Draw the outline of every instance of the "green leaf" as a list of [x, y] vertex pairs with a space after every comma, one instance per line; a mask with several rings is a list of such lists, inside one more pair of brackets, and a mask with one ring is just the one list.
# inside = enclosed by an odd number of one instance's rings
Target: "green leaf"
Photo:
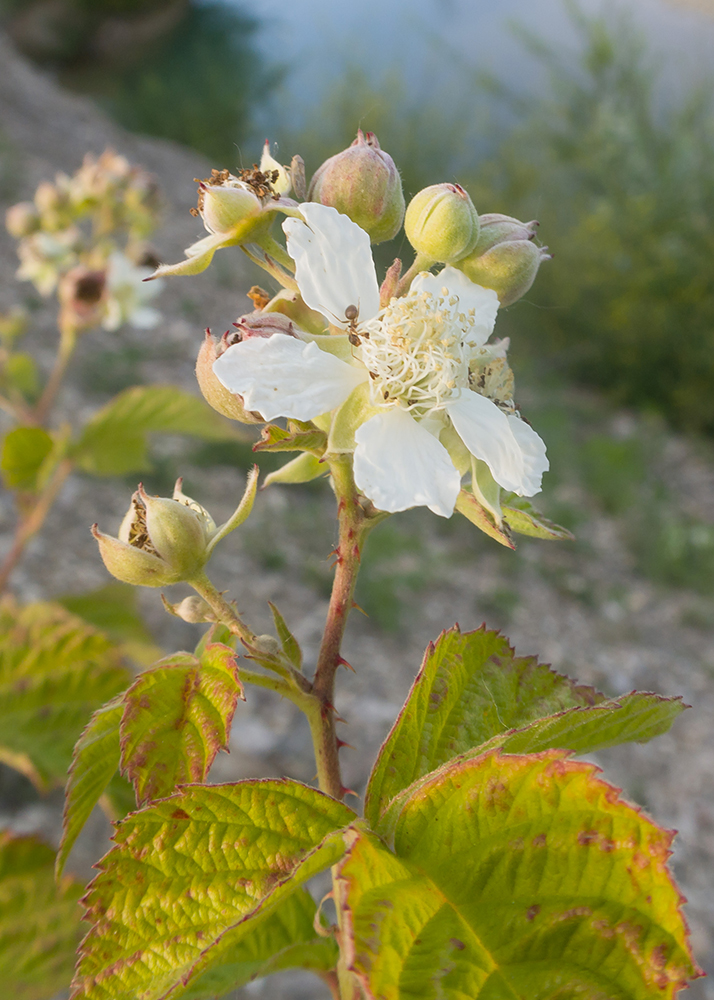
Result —
[[327, 435], [309, 423], [291, 420], [286, 430], [276, 425], [267, 424], [261, 431], [261, 440], [252, 447], [254, 452], [306, 451], [315, 453], [318, 457], [323, 454], [327, 443]]
[[509, 493], [502, 501], [503, 514], [511, 530], [517, 533], [547, 540], [575, 540], [573, 534], [565, 528], [551, 521], [541, 513], [525, 498]]
[[101, 862], [101, 870], [85, 898], [88, 920], [95, 924], [83, 942], [75, 985], [74, 1000], [159, 1000], [169, 996], [178, 998], [214, 968], [230, 962], [243, 941], [249, 950], [251, 934], [290, 896], [318, 872], [335, 863], [344, 853], [344, 840], [339, 830], [356, 819], [351, 809], [314, 789], [290, 780], [260, 780], [221, 785], [193, 785], [130, 816], [117, 826], [116, 844]]
[[517, 657], [504, 636], [484, 628], [462, 634], [457, 626], [444, 633], [427, 648], [423, 663], [399, 716], [381, 749], [369, 780], [364, 813], [374, 828], [390, 800], [413, 782], [459, 754], [465, 753], [510, 730], [520, 728], [540, 718], [573, 708], [593, 705], [605, 700], [603, 695], [556, 673], [533, 657]]
[[161, 656], [161, 652], [147, 628], [137, 606], [137, 592], [135, 587], [118, 581], [114, 581], [90, 592], [62, 596], [56, 600], [70, 611], [104, 632], [121, 647], [123, 653], [143, 666], [151, 665]]
[[238, 699], [243, 697], [243, 689], [238, 677], [235, 651], [229, 647], [214, 643], [207, 646], [200, 661], [189, 653], [173, 654], [140, 675], [125, 695], [123, 716], [121, 722], [121, 770], [132, 781], [139, 805], [171, 794], [178, 785], [189, 782], [203, 782], [219, 749], [227, 749], [231, 724]]
[[66, 787], [63, 821], [63, 831], [56, 862], [57, 875], [61, 874], [74, 843], [96, 805], [119, 767], [120, 754], [119, 728], [124, 707], [122, 694], [95, 712], [76, 744]]
[[302, 670], [302, 651], [297, 641], [287, 625], [283, 617], [277, 608], [272, 602], [268, 602], [273, 616], [278, 636], [282, 645], [283, 652], [287, 658], [297, 670]]
[[17, 352], [8, 357], [0, 373], [0, 384], [4, 392], [6, 392], [12, 397], [17, 393], [26, 400], [32, 402], [39, 396], [40, 384], [37, 365], [33, 356], [23, 352]]
[[300, 889], [284, 900], [276, 910], [261, 920], [254, 918], [251, 922], [251, 930], [232, 948], [227, 950], [223, 962], [197, 978], [189, 991], [180, 994], [184, 1000], [213, 1000], [256, 979], [290, 968], [308, 969], [317, 973], [334, 969], [338, 960], [338, 947], [333, 937], [318, 937], [314, 931], [315, 904], [307, 891]]
[[329, 466], [309, 452], [305, 452], [277, 469], [269, 473], [265, 478], [263, 486], [266, 487], [275, 483], [294, 484], [305, 484], [329, 473]]
[[117, 475], [149, 469], [147, 451], [147, 434], [153, 432], [184, 434], [212, 441], [235, 440], [238, 435], [227, 421], [218, 414], [202, 399], [171, 385], [154, 385], [130, 388], [121, 393], [94, 415], [86, 425], [72, 452], [78, 465], [84, 471], [98, 475]]
[[53, 872], [54, 853], [51, 848], [32, 837], [15, 837], [5, 832], [0, 834], [0, 975], [5, 995], [16, 1000], [46, 1000], [69, 985], [75, 962], [75, 952], [81, 938], [81, 910], [77, 903], [83, 889], [66, 876], [56, 885]]
[[41, 789], [57, 781], [64, 782], [72, 759], [73, 747], [95, 710], [128, 685], [130, 677], [116, 650], [105, 636], [58, 604], [40, 603], [20, 607], [8, 596], [0, 604], [0, 760], [23, 772]]
[[500, 528], [495, 525], [492, 518], [486, 510], [476, 499], [470, 491], [462, 489], [456, 500], [455, 509], [482, 531], [505, 547], [515, 550], [515, 545], [510, 535], [509, 529], [506, 523]]
[[553, 748], [567, 749], [577, 753], [589, 753], [627, 742], [645, 742], [668, 731], [674, 721], [687, 707], [679, 696], [670, 698], [647, 692], [633, 692], [586, 708], [575, 708], [538, 720], [523, 728], [495, 738], [490, 745], [500, 745], [507, 753], [532, 753]]
[[344, 919], [352, 934], [347, 963], [365, 987], [365, 996], [382, 1000], [457, 998], [484, 1000], [650, 1000], [655, 996], [670, 999], [698, 972], [690, 951], [687, 928], [679, 908], [682, 900], [666, 866], [673, 834], [657, 827], [635, 808], [619, 800], [616, 789], [595, 777], [596, 768], [553, 751], [535, 756], [502, 756], [496, 752], [453, 763], [437, 771], [406, 801], [395, 823], [392, 851], [359, 825], [347, 835], [351, 847], [339, 870], [345, 893]]
[[4, 438], [0, 463], [5, 484], [8, 489], [19, 489], [31, 491], [36, 489], [38, 473], [44, 461], [53, 450], [53, 440], [49, 433], [42, 428], [20, 426], [9, 432]]

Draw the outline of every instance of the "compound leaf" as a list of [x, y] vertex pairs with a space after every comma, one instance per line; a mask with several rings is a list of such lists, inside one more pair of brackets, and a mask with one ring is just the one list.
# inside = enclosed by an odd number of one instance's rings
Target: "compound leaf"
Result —
[[54, 877], [54, 850], [33, 837], [15, 837], [4, 831], [0, 836], [0, 975], [5, 995], [16, 1000], [46, 1000], [69, 985], [74, 967], [76, 949], [81, 938], [81, 910], [77, 902], [82, 893], [81, 887], [66, 876], [56, 885]]
[[140, 675], [125, 695], [123, 716], [121, 722], [121, 769], [133, 783], [138, 803], [142, 805], [172, 793], [178, 784], [203, 781], [219, 749], [227, 749], [231, 723], [238, 699], [244, 696], [238, 676], [235, 650], [218, 642], [206, 646], [200, 660], [188, 653], [173, 654]]
[[370, 997], [382, 1000], [457, 998], [476, 1000], [669, 1000], [699, 972], [691, 956], [687, 928], [680, 911], [681, 898], [666, 865], [672, 837], [618, 797], [617, 790], [595, 777], [595, 766], [566, 759], [562, 752], [553, 751], [531, 756], [510, 756], [495, 752], [446, 765], [425, 780], [403, 804], [393, 826], [393, 852], [359, 824], [345, 836], [351, 846], [340, 868], [346, 908], [343, 912], [352, 937], [346, 960]]
[[0, 604], [0, 760], [23, 772], [41, 789], [57, 781], [64, 782], [71, 763], [74, 745], [95, 710], [127, 686], [130, 676], [108, 638], [58, 604], [42, 603], [20, 606], [7, 596]]
[[311, 877], [338, 861], [345, 849], [341, 830], [356, 818], [351, 809], [312, 788], [290, 780], [259, 780], [220, 785], [193, 785], [130, 816], [117, 825], [116, 844], [100, 863], [101, 873], [95, 878], [85, 899], [88, 920], [95, 924], [82, 944], [73, 1000], [159, 1000], [181, 997], [213, 969], [231, 962], [243, 941], [249, 956], [253, 932]]

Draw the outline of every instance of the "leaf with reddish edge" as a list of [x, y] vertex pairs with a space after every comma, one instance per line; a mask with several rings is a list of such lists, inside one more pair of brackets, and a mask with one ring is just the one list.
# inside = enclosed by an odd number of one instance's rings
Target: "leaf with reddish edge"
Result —
[[381, 749], [370, 776], [365, 803], [365, 816], [375, 829], [388, 802], [415, 781], [459, 754], [467, 752], [512, 729], [520, 728], [542, 717], [576, 707], [591, 706], [605, 700], [603, 695], [558, 674], [532, 657], [517, 657], [505, 637], [484, 627], [463, 634], [456, 625], [428, 647], [420, 670], [402, 709]]
[[253, 452], [308, 451], [319, 457], [324, 453], [327, 443], [327, 435], [323, 432], [309, 423], [291, 420], [286, 430], [276, 425], [268, 424], [261, 430], [261, 440], [253, 446]]
[[462, 489], [456, 500], [455, 509], [482, 531], [502, 545], [512, 550], [516, 549], [507, 522], [500, 528], [495, 525], [490, 515], [470, 491]]
[[218, 751], [227, 748], [232, 720], [238, 699], [244, 697], [238, 674], [235, 650], [218, 642], [206, 645], [200, 660], [188, 653], [179, 653], [161, 660], [156, 666], [142, 673], [126, 693], [121, 724], [121, 770], [132, 781], [139, 805], [171, 794], [179, 784], [203, 781]]
[[290, 780], [260, 780], [221, 785], [187, 785], [178, 793], [130, 815], [116, 827], [116, 846], [105, 856], [84, 900], [92, 927], [81, 947], [72, 1000], [160, 1000], [180, 997], [211, 970], [227, 962], [238, 946], [311, 877], [337, 862], [344, 852], [343, 829], [357, 818], [351, 809], [315, 789]]
[[53, 872], [54, 854], [52, 848], [33, 837], [15, 836], [6, 831], [0, 834], [0, 976], [5, 996], [14, 1000], [45, 1000], [67, 987], [72, 975], [76, 949], [81, 937], [81, 908], [76, 904], [82, 891], [81, 886], [66, 875], [56, 883]]
[[404, 801], [391, 829], [392, 850], [360, 823], [345, 834], [350, 849], [339, 866], [343, 925], [347, 930], [346, 962], [371, 1000], [462, 998], [473, 1000], [671, 1000], [689, 979], [701, 974], [692, 957], [679, 894], [667, 867], [672, 836], [618, 797], [618, 790], [596, 777], [598, 769], [555, 750], [528, 756], [504, 755], [495, 750], [476, 758], [456, 760], [433, 773]]

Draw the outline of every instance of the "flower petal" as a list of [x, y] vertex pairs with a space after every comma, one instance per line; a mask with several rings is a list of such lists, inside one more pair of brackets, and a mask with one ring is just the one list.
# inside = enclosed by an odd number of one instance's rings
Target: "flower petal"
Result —
[[355, 367], [320, 349], [315, 343], [306, 343], [283, 334], [275, 334], [268, 338], [251, 338], [228, 348], [214, 363], [213, 370], [220, 381], [230, 391], [243, 397], [245, 410], [259, 412], [266, 421], [281, 416], [305, 421], [334, 409], [346, 399], [355, 387], [368, 377], [366, 370]]
[[355, 433], [354, 475], [356, 484], [379, 510], [394, 512], [424, 505], [440, 516], [451, 517], [459, 493], [461, 477], [442, 444], [404, 410], [397, 406], [367, 420]]
[[499, 306], [499, 300], [495, 291], [485, 288], [470, 281], [463, 272], [451, 266], [447, 266], [435, 275], [425, 272], [419, 273], [411, 285], [412, 290], [424, 290], [436, 295], [442, 295], [442, 290], [445, 286], [451, 295], [458, 296], [460, 310], [467, 314], [473, 308], [475, 316], [472, 338], [479, 347], [485, 344], [493, 331]]
[[287, 238], [287, 251], [296, 262], [296, 280], [305, 303], [310, 307], [322, 313], [330, 323], [346, 326], [345, 311], [352, 304], [359, 309], [358, 321], [363, 322], [376, 316], [380, 308], [378, 284], [368, 234], [346, 216], [339, 213], [332, 207], [314, 203], [303, 203], [298, 207], [306, 222], [291, 217], [282, 222]]
[[520, 495], [530, 496], [540, 490], [540, 477], [547, 467], [544, 445], [535, 433], [517, 417], [506, 416], [490, 399], [470, 390], [466, 390], [456, 399], [446, 404], [446, 409], [455, 429], [471, 453], [486, 463], [497, 483], [504, 488]]
[[507, 418], [510, 429], [521, 449], [524, 465], [524, 477], [523, 481], [524, 489], [520, 491], [516, 490], [519, 495], [532, 496], [541, 490], [542, 476], [549, 468], [549, 462], [546, 455], [546, 447], [542, 440], [529, 424], [514, 414], [509, 414]]

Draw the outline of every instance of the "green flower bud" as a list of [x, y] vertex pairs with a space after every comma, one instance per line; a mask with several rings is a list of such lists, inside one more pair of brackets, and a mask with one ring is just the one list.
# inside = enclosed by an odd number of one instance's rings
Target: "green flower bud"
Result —
[[196, 366], [196, 375], [201, 392], [208, 403], [216, 410], [224, 416], [248, 424], [265, 422], [259, 414], [254, 414], [244, 409], [241, 397], [230, 392], [218, 379], [213, 370], [213, 364], [226, 348], [222, 341], [219, 346], [207, 328], [205, 338], [198, 355]]
[[308, 193], [308, 200], [330, 206], [348, 217], [368, 233], [374, 244], [393, 238], [401, 227], [405, 210], [405, 204], [400, 175], [391, 157], [382, 151], [374, 133], [359, 131], [351, 146], [324, 162], [313, 176]]
[[547, 247], [541, 247], [528, 240], [517, 240], [497, 244], [480, 256], [473, 254], [459, 261], [457, 265], [473, 283], [495, 290], [503, 307], [508, 306], [523, 296], [532, 286], [541, 263], [551, 257]]
[[8, 208], [5, 218], [6, 229], [13, 238], [21, 239], [37, 231], [40, 227], [40, 219], [39, 214], [34, 204], [30, 202], [21, 202]]
[[140, 486], [132, 498], [132, 503], [120, 526], [117, 537], [106, 535], [94, 524], [91, 531], [99, 544], [100, 554], [109, 572], [118, 579], [134, 585], [160, 587], [183, 581], [190, 581], [197, 576], [208, 561], [217, 543], [245, 520], [251, 511], [257, 487], [258, 470], [255, 466], [249, 476], [246, 490], [235, 512], [225, 523], [218, 528], [211, 516], [202, 506], [182, 492], [182, 479], [177, 480], [173, 498], [151, 497]]
[[458, 184], [442, 183], [425, 188], [412, 199], [407, 209], [404, 224], [407, 237], [418, 254], [434, 262], [453, 263], [470, 254], [476, 244], [479, 234], [479, 217], [467, 192]]
[[192, 595], [175, 604], [170, 604], [162, 594], [162, 601], [166, 610], [171, 614], [189, 623], [195, 624], [215, 621], [215, 617], [209, 605], [202, 598], [197, 595]]
[[480, 228], [478, 240], [473, 250], [469, 256], [480, 256], [497, 244], [507, 242], [530, 240], [535, 236], [539, 223], [535, 220], [525, 223], [511, 217], [496, 213], [488, 213], [480, 215]]

